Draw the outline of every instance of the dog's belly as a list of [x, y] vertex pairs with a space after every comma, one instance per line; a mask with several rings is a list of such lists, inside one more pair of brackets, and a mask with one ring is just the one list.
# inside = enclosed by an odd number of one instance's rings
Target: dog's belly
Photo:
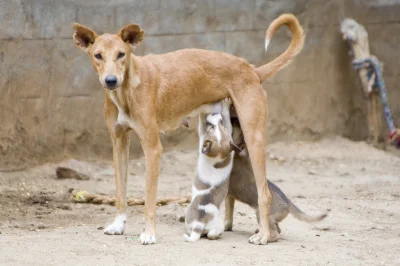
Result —
[[[159, 124], [159, 129], [163, 134], [163, 132], [173, 130], [179, 127], [182, 123], [185, 118], [192, 118], [197, 116], [203, 113], [207, 114], [212, 113], [221, 113], [222, 109], [222, 106], [219, 100], [217, 102], [202, 104], [189, 112], [185, 112], [184, 116], [175, 115], [175, 116], [170, 115], [168, 122], [165, 122], [166, 119], [162, 120]], [[171, 119], [170, 117], [179, 117], [176, 119]]]
[[158, 125], [160, 133], [165, 133], [169, 131], [175, 130], [176, 129], [181, 125], [184, 118], [184, 116], [180, 117], [179, 118], [167, 121], [162, 121], [158, 123]]

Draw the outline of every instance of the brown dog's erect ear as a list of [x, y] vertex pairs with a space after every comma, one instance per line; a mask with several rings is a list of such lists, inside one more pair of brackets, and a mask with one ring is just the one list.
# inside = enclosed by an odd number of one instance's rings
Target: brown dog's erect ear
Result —
[[202, 149], [202, 153], [206, 155], [209, 153], [211, 148], [212, 142], [208, 140], [206, 140], [203, 144]]
[[136, 46], [140, 44], [140, 43], [143, 39], [144, 35], [144, 31], [140, 29], [140, 28], [138, 25], [134, 24], [129, 24], [122, 28], [118, 34], [118, 35], [124, 42], [129, 44], [133, 46]]
[[87, 52], [89, 48], [95, 41], [95, 40], [98, 36], [95, 32], [77, 23], [74, 23], [73, 26], [74, 31], [73, 38], [77, 46], [84, 51]]

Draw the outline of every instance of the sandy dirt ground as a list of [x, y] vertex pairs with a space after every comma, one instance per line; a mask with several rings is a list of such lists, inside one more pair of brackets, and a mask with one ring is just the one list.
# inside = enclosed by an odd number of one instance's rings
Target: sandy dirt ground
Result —
[[[20, 172], [0, 173], [0, 265], [212, 265], [400, 265], [400, 157], [398, 153], [377, 150], [362, 142], [354, 142], [339, 138], [330, 138], [315, 142], [282, 142], [269, 145], [268, 178], [273, 181], [302, 209], [313, 215], [330, 209], [328, 219], [316, 224], [307, 224], [296, 220], [290, 216], [281, 224], [282, 232], [280, 241], [264, 246], [255, 246], [246, 242], [256, 228], [255, 211], [242, 204], [237, 204], [234, 217], [234, 232], [225, 232], [219, 240], [213, 241], [202, 239], [195, 243], [184, 243], [182, 235], [184, 231], [183, 224], [177, 220], [176, 204], [159, 207], [157, 211], [158, 244], [150, 246], [141, 246], [137, 240], [144, 225], [143, 206], [129, 207], [127, 228], [124, 236], [109, 236], [103, 234], [102, 228], [113, 220], [114, 206], [71, 203], [67, 189], [73, 188], [96, 193], [115, 193], [112, 161], [78, 162], [91, 176], [89, 181], [59, 180], [55, 179], [55, 167], [60, 164], [47, 164]], [[185, 195], [189, 192], [195, 172], [197, 154], [195, 150], [177, 150], [163, 154], [159, 190], [159, 196], [170, 196]], [[128, 196], [142, 197], [144, 189], [144, 170], [143, 159], [130, 160]]]

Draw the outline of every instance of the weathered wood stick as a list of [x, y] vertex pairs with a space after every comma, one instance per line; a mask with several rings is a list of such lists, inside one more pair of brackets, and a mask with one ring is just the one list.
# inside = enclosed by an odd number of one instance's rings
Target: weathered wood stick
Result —
[[[367, 73], [367, 69], [360, 69], [358, 72], [363, 88], [364, 95], [367, 97], [367, 111], [368, 133], [368, 141], [376, 147], [385, 148], [385, 140], [382, 128], [382, 109], [379, 92], [377, 91], [370, 91], [371, 86], [369, 86]], [[355, 60], [356, 59], [370, 57], [368, 34], [364, 27], [352, 19], [348, 18], [342, 21], [340, 28], [343, 35], [343, 39], [348, 43], [351, 49], [351, 53]]]
[[[85, 191], [73, 190], [71, 192], [73, 201], [79, 203], [105, 204], [110, 205], [115, 205], [117, 199], [113, 196], [100, 194], [89, 193]], [[189, 194], [188, 196], [176, 197], [171, 197], [161, 198], [157, 200], [157, 205], [167, 205], [168, 203], [172, 203], [183, 204], [190, 203], [191, 196]], [[136, 198], [130, 197], [127, 201], [128, 206], [144, 205], [145, 202], [143, 198]]]

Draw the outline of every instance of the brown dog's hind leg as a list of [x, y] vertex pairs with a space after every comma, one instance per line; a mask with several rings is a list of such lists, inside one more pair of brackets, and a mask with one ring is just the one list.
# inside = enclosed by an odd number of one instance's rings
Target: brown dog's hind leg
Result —
[[271, 196], [267, 183], [266, 170], [267, 116], [267, 100], [266, 93], [260, 84], [247, 84], [241, 88], [239, 84], [229, 90], [232, 99], [237, 113], [247, 146], [256, 182], [258, 194], [258, 202], [260, 219], [259, 226], [260, 231], [256, 234], [249, 238], [249, 242], [253, 244], [263, 245], [267, 243], [270, 236], [269, 223], [269, 219]]
[[228, 195], [225, 200], [225, 231], [232, 231], [233, 225], [233, 214], [234, 210], [235, 198], [231, 196]]

